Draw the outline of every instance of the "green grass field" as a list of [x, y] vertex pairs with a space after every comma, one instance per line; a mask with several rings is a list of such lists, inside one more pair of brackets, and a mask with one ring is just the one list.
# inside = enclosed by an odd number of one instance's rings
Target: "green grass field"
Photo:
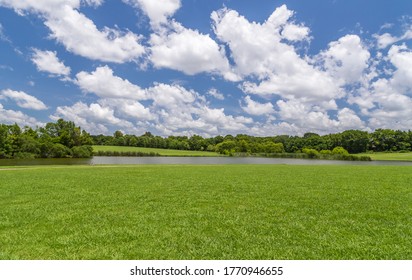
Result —
[[361, 155], [370, 156], [372, 160], [379, 160], [398, 161], [412, 161], [412, 153], [385, 153], [381, 152], [383, 153], [366, 153], [358, 154], [356, 155]]
[[137, 147], [115, 146], [109, 146], [93, 145], [93, 150], [97, 152], [98, 151], [104, 151], [127, 152], [138, 152], [151, 153], [151, 152], [160, 154], [162, 156], [199, 156], [210, 157], [223, 156], [215, 152], [197, 151], [176, 150], [168, 149], [146, 148], [142, 147]]
[[273, 165], [210, 165], [206, 166], [172, 165], [149, 165], [145, 166], [118, 166], [32, 167], [16, 169], [0, 170], [0, 259], [412, 259], [412, 168], [405, 166], [299, 166]]

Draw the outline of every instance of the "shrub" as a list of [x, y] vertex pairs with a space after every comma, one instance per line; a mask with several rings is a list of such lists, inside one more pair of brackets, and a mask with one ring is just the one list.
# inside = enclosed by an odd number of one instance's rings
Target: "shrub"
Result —
[[92, 157], [93, 153], [93, 149], [91, 146], [87, 145], [83, 146], [76, 146], [72, 148], [73, 156], [75, 158], [88, 158]]
[[309, 158], [319, 158], [319, 153], [318, 151], [314, 149], [305, 148], [301, 150], [303, 151], [302, 152], [308, 155]]
[[332, 150], [332, 154], [337, 155], [349, 155], [349, 152], [345, 149], [342, 147], [338, 146], [336, 147]]
[[61, 144], [57, 143], [52, 146], [50, 152], [50, 157], [55, 158], [59, 158], [70, 157], [72, 153], [71, 149]]
[[17, 159], [32, 159], [36, 158], [36, 154], [25, 152], [18, 152], [14, 154], [14, 158]]
[[328, 150], [322, 150], [321, 149], [320, 154], [325, 155], [331, 155], [332, 153], [332, 151]]

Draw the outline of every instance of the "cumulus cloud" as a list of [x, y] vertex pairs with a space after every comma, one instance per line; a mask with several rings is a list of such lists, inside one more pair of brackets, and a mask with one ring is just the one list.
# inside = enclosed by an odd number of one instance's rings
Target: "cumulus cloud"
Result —
[[46, 110], [47, 106], [41, 101], [35, 97], [28, 94], [22, 91], [16, 91], [9, 89], [5, 89], [7, 90], [2, 90], [0, 93], [0, 99], [10, 99], [16, 102], [16, 103], [19, 107], [27, 109], [40, 110]]
[[167, 68], [177, 70], [189, 75], [205, 72], [222, 74], [226, 79], [235, 81], [239, 78], [232, 72], [223, 47], [219, 46], [208, 34], [202, 34], [196, 30], [189, 29], [184, 27], [179, 23], [172, 21], [169, 27], [164, 29], [157, 33], [152, 34], [150, 40], [151, 47], [150, 60], [156, 68]]
[[153, 28], [158, 28], [160, 24], [167, 23], [168, 18], [174, 14], [181, 6], [181, 0], [160, 0], [156, 1], [150, 0], [123, 0], [123, 2], [130, 4], [136, 7], [141, 9], [149, 18], [151, 24]]
[[[249, 126], [253, 124], [253, 119], [242, 116], [235, 116], [226, 114], [224, 108], [212, 108], [203, 102], [202, 98], [195, 93], [179, 88], [181, 89], [174, 89], [175, 95], [171, 100], [172, 104], [168, 105], [157, 100], [151, 108], [152, 113], [156, 115], [152, 125], [161, 135], [191, 135], [196, 134], [208, 137], [221, 134], [234, 133], [245, 133], [249, 130]], [[188, 101], [194, 97], [193, 103]], [[160, 86], [156, 89], [151, 89], [155, 91], [160, 89]]]
[[375, 37], [377, 41], [377, 45], [379, 49], [384, 49], [398, 42], [412, 39], [412, 25], [408, 25], [405, 29], [404, 33], [400, 36], [395, 36], [389, 33], [385, 33], [380, 35], [376, 34], [373, 36]]
[[38, 70], [41, 71], [50, 73], [54, 75], [65, 76], [69, 76], [71, 71], [70, 67], [65, 66], [64, 63], [59, 60], [57, 56], [57, 53], [52, 51], [42, 51], [34, 48], [34, 52], [32, 56], [32, 62], [36, 65]]
[[32, 117], [25, 114], [20, 111], [9, 110], [5, 109], [1, 103], [0, 104], [0, 123], [8, 124], [12, 124], [16, 123], [20, 126], [30, 126], [28, 127], [44, 126], [44, 123], [43, 123]]
[[262, 104], [251, 99], [250, 96], [246, 96], [244, 100], [246, 104], [247, 105], [241, 108], [247, 113], [251, 115], [266, 115], [271, 114], [275, 112], [273, 106], [270, 102]]
[[310, 31], [308, 27], [301, 25], [291, 24], [289, 24], [284, 26], [283, 30], [281, 33], [282, 37], [290, 41], [300, 41], [309, 39], [309, 31]]
[[[262, 24], [254, 22], [250, 22], [236, 11], [227, 9], [226, 8], [213, 12], [211, 16], [213, 21], [214, 32], [219, 40], [228, 45], [235, 63], [237, 72], [243, 76], [254, 75], [260, 77], [265, 77], [275, 71], [273, 70], [290, 71], [289, 67], [293, 67], [293, 64], [298, 58], [293, 46], [283, 43], [281, 39], [287, 39], [282, 35], [282, 31], [295, 39], [302, 39], [307, 38], [308, 32], [299, 33], [307, 35], [305, 36], [292, 35], [293, 31], [287, 31], [287, 26], [294, 26], [296, 30], [295, 23], [289, 22], [294, 13], [284, 5], [275, 10], [265, 23]], [[298, 30], [305, 29], [301, 25]], [[285, 61], [292, 58], [292, 61]]]
[[390, 82], [393, 87], [399, 92], [407, 93], [411, 95], [412, 93], [412, 51], [405, 46], [407, 45], [403, 45], [399, 46], [392, 46], [388, 53], [389, 60], [396, 69], [393, 74], [393, 76]]
[[73, 9], [65, 5], [59, 13], [62, 15], [55, 17], [49, 17], [45, 23], [53, 33], [50, 36], [65, 46], [67, 50], [84, 57], [94, 60], [109, 62], [121, 63], [131, 61], [135, 61], [145, 52], [144, 48], [140, 43], [141, 37], [129, 31], [123, 31], [106, 27], [102, 30], [98, 30], [95, 24], [84, 15]]
[[308, 100], [327, 100], [341, 95], [341, 91], [330, 75], [316, 68], [298, 54], [294, 46], [283, 41], [283, 39], [296, 40], [308, 39], [309, 30], [303, 26], [299, 26], [291, 21], [293, 13], [284, 5], [275, 10], [265, 23], [250, 22], [236, 11], [225, 9], [213, 13], [212, 18], [214, 22], [214, 30], [219, 40], [227, 44], [231, 52], [232, 57], [235, 63], [235, 72], [245, 77], [257, 77], [260, 82], [244, 82], [242, 89], [247, 93], [265, 95], [277, 95], [283, 98], [304, 98]]
[[236, 81], [240, 78], [232, 72], [223, 46], [218, 45], [208, 34], [203, 34], [196, 30], [184, 27], [183, 25], [175, 20], [170, 18], [181, 6], [181, 0], [162, 0], [158, 1], [144, 0], [124, 0], [122, 1], [142, 10], [149, 17], [152, 28], [154, 32], [150, 35], [148, 53], [148, 57], [150, 61], [155, 68], [165, 68], [180, 71], [188, 75], [193, 75], [206, 72], [221, 75], [227, 80]]
[[97, 67], [96, 70], [90, 73], [82, 71], [77, 74], [75, 83], [80, 87], [82, 91], [95, 94], [100, 97], [105, 98], [116, 98], [116, 97], [140, 100], [146, 99], [145, 91], [138, 86], [131, 83], [127, 80], [114, 75], [112, 69], [107, 66], [103, 66], [101, 67]]
[[386, 75], [378, 77], [360, 89], [358, 94], [349, 97], [347, 101], [351, 104], [356, 104], [360, 109], [363, 115], [368, 118], [368, 126], [373, 129], [380, 128], [405, 129], [410, 127], [412, 123], [410, 116], [412, 113], [412, 101], [411, 97], [412, 93], [412, 67], [412, 51], [404, 45], [394, 45], [389, 50], [386, 56], [382, 57], [381, 59], [387, 69], [384, 68]]
[[[46, 0], [42, 1], [34, 0], [19, 1], [7, 0], [0, 0], [0, 5], [7, 7], [12, 8], [21, 15], [28, 12], [38, 14], [44, 19], [44, 23], [51, 31], [50, 37], [65, 46], [67, 50], [81, 56], [94, 60], [98, 60], [108, 62], [121, 63], [131, 61], [136, 61], [145, 51], [144, 47], [140, 44], [141, 36], [135, 34], [129, 31], [123, 31], [116, 29], [106, 27], [99, 31], [94, 22], [78, 11], [82, 2], [78, 0]], [[89, 0], [84, 3], [96, 6], [104, 2], [100, 0]]]
[[95, 94], [99, 99], [95, 102], [88, 105], [82, 102], [78, 102], [72, 106], [60, 106], [51, 117], [56, 120], [61, 117], [75, 122], [94, 133], [107, 133], [113, 126], [120, 126], [124, 132], [136, 133], [147, 131], [152, 131], [160, 135], [191, 135], [196, 134], [207, 136], [243, 131], [245, 134], [253, 123], [253, 119], [240, 116], [234, 116], [226, 114], [223, 108], [211, 108], [204, 95], [176, 84], [155, 83], [153, 86], [143, 89], [136, 85], [115, 75], [110, 67], [102, 66], [91, 72], [81, 72], [77, 74], [75, 83], [85, 92]]
[[358, 82], [362, 79], [364, 73], [368, 68], [368, 61], [370, 57], [370, 53], [362, 43], [360, 37], [356, 35], [347, 35], [336, 41], [329, 43], [329, 49], [328, 49], [320, 54], [320, 58], [323, 62], [327, 72], [338, 81], [340, 85], [350, 84]]
[[364, 123], [353, 110], [345, 107], [339, 110], [338, 111], [335, 118], [331, 117], [327, 110], [323, 110], [317, 106], [313, 106], [303, 103], [298, 100], [285, 101], [281, 100], [277, 102], [279, 109], [278, 113], [281, 120], [286, 123], [293, 124], [293, 128], [301, 134], [309, 131], [324, 134], [333, 132], [337, 132], [349, 129], [365, 129], [366, 127]]
[[73, 121], [84, 129], [92, 133], [100, 134], [101, 133], [108, 133], [109, 129], [107, 127], [111, 125], [119, 128], [132, 128], [133, 124], [131, 122], [119, 118], [114, 115], [114, 110], [108, 107], [102, 106], [100, 104], [94, 103], [88, 105], [82, 102], [78, 102], [71, 106], [61, 106], [57, 107], [55, 114], [50, 116], [51, 119], [56, 120], [60, 118]]
[[137, 121], [151, 121], [156, 119], [156, 115], [150, 111], [150, 108], [146, 108], [144, 105], [137, 101], [128, 99], [112, 98], [106, 99], [99, 99], [99, 103], [106, 107], [113, 108], [117, 113], [125, 118], [132, 118]]

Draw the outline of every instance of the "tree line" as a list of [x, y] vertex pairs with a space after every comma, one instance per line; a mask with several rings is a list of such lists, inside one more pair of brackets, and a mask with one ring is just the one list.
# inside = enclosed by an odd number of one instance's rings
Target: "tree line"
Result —
[[43, 127], [32, 128], [26, 126], [22, 128], [16, 124], [10, 125], [0, 124], [0, 158], [44, 158], [89, 157], [93, 155], [92, 145], [126, 146], [156, 148], [201, 151], [212, 151], [227, 155], [242, 154], [271, 154], [294, 153], [304, 153], [312, 155], [317, 153], [325, 155], [341, 150], [335, 148], [341, 148], [351, 154], [369, 152], [407, 152], [412, 151], [412, 131], [407, 131], [384, 129], [378, 129], [373, 132], [369, 132], [357, 130], [349, 130], [339, 133], [324, 135], [309, 132], [301, 136], [282, 135], [267, 137], [257, 137], [244, 134], [220, 136], [205, 138], [199, 135], [187, 136], [176, 136], [160, 137], [147, 132], [140, 136], [125, 134], [118, 130], [112, 135], [91, 135], [70, 121], [60, 119], [55, 122], [48, 123]]
[[129, 146], [142, 147], [185, 150], [210, 151], [226, 154], [244, 153], [248, 154], [271, 153], [300, 153], [307, 149], [311, 149], [320, 152], [326, 153], [340, 146], [351, 154], [369, 152], [407, 152], [412, 151], [412, 131], [407, 131], [384, 129], [378, 129], [371, 133], [359, 130], [349, 130], [339, 133], [324, 135], [309, 132], [301, 136], [296, 136], [282, 135], [267, 137], [259, 137], [242, 134], [234, 136], [230, 135], [205, 138], [198, 135], [189, 136], [170, 136], [166, 137], [154, 136], [149, 131], [140, 136], [124, 134], [120, 131], [116, 131], [113, 136], [101, 135], [91, 136], [95, 145]]
[[93, 141], [90, 134], [78, 127], [72, 122], [59, 119], [56, 123], [50, 122], [43, 127], [39, 127], [35, 129], [27, 126], [21, 128], [16, 124], [10, 125], [0, 124], [0, 158], [5, 159], [13, 158], [17, 159], [26, 158], [64, 158], [68, 157], [83, 158], [91, 157], [93, 153], [92, 145]]

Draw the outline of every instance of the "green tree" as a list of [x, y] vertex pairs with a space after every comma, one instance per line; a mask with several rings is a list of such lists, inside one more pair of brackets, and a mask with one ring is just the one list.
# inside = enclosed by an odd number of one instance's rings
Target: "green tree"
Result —
[[345, 149], [350, 153], [359, 153], [366, 152], [368, 148], [369, 142], [369, 136], [367, 132], [358, 130], [348, 130], [341, 133], [341, 143], [337, 146], [341, 146]]
[[266, 142], [264, 145], [265, 152], [268, 153], [284, 153], [285, 151], [283, 144], [283, 143]]
[[232, 155], [236, 152], [235, 151], [237, 145], [235, 141], [231, 140], [226, 140], [216, 145], [216, 149], [219, 153], [227, 155]]
[[74, 158], [89, 158], [93, 156], [93, 149], [91, 146], [85, 145], [83, 146], [76, 146], [72, 148], [72, 154]]

